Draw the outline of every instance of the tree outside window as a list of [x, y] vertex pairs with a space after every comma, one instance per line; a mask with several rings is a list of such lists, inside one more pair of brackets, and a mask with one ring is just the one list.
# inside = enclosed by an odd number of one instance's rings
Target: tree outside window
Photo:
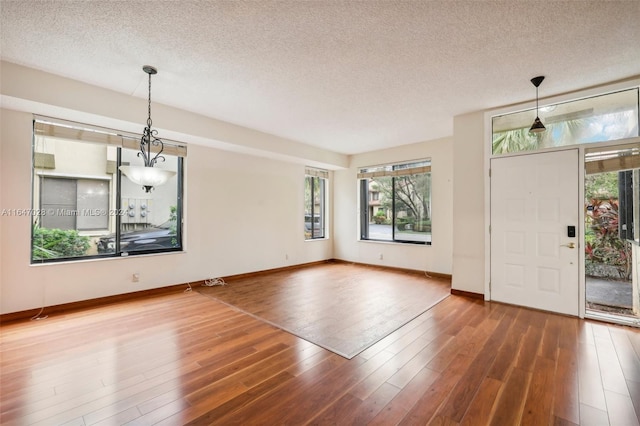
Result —
[[361, 210], [361, 239], [430, 244], [431, 240], [431, 184], [430, 159], [416, 162], [385, 166], [370, 167], [360, 170]]

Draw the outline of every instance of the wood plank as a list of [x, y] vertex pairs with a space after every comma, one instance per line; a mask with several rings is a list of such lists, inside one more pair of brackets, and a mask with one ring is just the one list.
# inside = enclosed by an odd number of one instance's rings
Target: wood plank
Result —
[[[439, 278], [431, 278], [413, 273], [339, 263], [332, 263], [287, 273], [296, 279], [284, 280], [285, 272], [263, 275], [259, 279], [251, 278], [229, 281], [227, 286], [197, 288], [199, 292], [236, 307], [281, 328], [344, 356], [350, 358], [416, 317], [432, 306], [450, 295], [450, 281]], [[314, 271], [330, 271], [332, 280], [324, 280], [320, 274]], [[392, 290], [385, 282], [398, 280]], [[360, 297], [366, 293], [367, 298]]]
[[[452, 391], [450, 396], [437, 413], [444, 417], [452, 420], [457, 423], [461, 421], [470, 405], [494, 360], [499, 349], [504, 341], [504, 337], [512, 324], [508, 321], [501, 321], [496, 324], [494, 320], [489, 320], [487, 328], [478, 327], [478, 331], [470, 341], [478, 341], [470, 346], [478, 349], [468, 354], [473, 357], [474, 368], [470, 368], [462, 374], [461, 378]], [[467, 353], [463, 351], [460, 353]]]
[[640, 358], [637, 353], [636, 353], [625, 329], [621, 328], [611, 328], [610, 331], [611, 339], [623, 373], [626, 380], [631, 381], [640, 382]]
[[[350, 361], [197, 292], [179, 291], [56, 314], [44, 321], [0, 324], [0, 416], [2, 424], [67, 425], [101, 424], [157, 425], [196, 424], [412, 424], [543, 424], [566, 425], [637, 424], [640, 413], [640, 329], [584, 320], [453, 295], [361, 353]], [[277, 300], [278, 288], [296, 280], [318, 280], [337, 290], [350, 282], [343, 271], [315, 266], [253, 277], [254, 282], [281, 282], [279, 286], [267, 284], [262, 291]], [[303, 303], [307, 309], [326, 309], [327, 293], [316, 297], [310, 290], [294, 294], [282, 293], [282, 300], [264, 304], [248, 292], [238, 291], [235, 296], [257, 308], [278, 310], [285, 316], [289, 304]], [[384, 285], [413, 284], [417, 274], [401, 274]], [[374, 311], [357, 308], [349, 319], [355, 322]], [[350, 266], [349, 272], [368, 275], [375, 270]], [[366, 305], [367, 292], [358, 295]], [[372, 292], [370, 303], [382, 293]]]
[[553, 413], [558, 420], [562, 419], [570, 423], [579, 424], [580, 418], [580, 410], [577, 354], [572, 350], [561, 348], [558, 353], [558, 359], [556, 369]]
[[472, 357], [465, 355], [457, 355], [446, 370], [440, 373], [440, 375], [426, 391], [422, 395], [406, 416], [400, 423], [402, 425], [408, 425], [428, 421], [434, 416], [442, 404], [449, 396], [451, 392], [462, 376], [465, 371], [467, 371], [473, 360]]
[[[530, 425], [534, 426], [542, 424], [549, 424], [552, 420], [552, 411], [554, 391], [555, 361], [542, 355], [550, 355], [541, 350], [541, 355], [536, 358], [536, 363], [527, 394], [524, 407], [521, 421], [521, 425]], [[556, 350], [552, 350], [551, 353], [555, 354]]]
[[498, 426], [503, 425], [513, 425], [520, 424], [524, 404], [531, 377], [531, 373], [520, 368], [513, 368], [500, 394], [496, 403], [496, 408], [489, 424]]
[[382, 425], [397, 424], [407, 415], [409, 411], [417, 402], [424, 391], [439, 377], [439, 373], [424, 367], [420, 372], [418, 372], [406, 386], [402, 387], [398, 394], [371, 420], [370, 425]]
[[610, 424], [613, 425], [638, 426], [640, 423], [637, 417], [631, 400], [628, 395], [622, 395], [609, 390], [605, 390], [605, 396]]
[[636, 417], [640, 419], [640, 382], [628, 380], [627, 383], [629, 389], [630, 397], [634, 407], [636, 413]]
[[484, 424], [488, 424], [492, 416], [497, 397], [504, 384], [504, 383], [495, 379], [486, 376], [479, 388], [478, 392], [474, 398], [460, 423], [462, 425], [471, 426]]
[[597, 426], [610, 425], [609, 418], [608, 414], [606, 410], [601, 410], [586, 404], [581, 404], [580, 409], [581, 426]]
[[595, 343], [603, 386], [605, 390], [611, 391], [628, 396], [629, 394], [625, 379], [616, 350], [611, 339], [608, 328], [604, 326], [597, 329], [603, 329], [599, 336], [594, 337]]
[[602, 379], [595, 345], [585, 344], [578, 345], [578, 373], [580, 404], [590, 406], [599, 410], [606, 411], [606, 405], [602, 383]]

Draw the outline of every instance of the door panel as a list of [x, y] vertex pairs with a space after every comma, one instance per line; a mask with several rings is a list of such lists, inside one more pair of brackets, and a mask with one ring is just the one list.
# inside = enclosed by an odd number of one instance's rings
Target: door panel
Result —
[[491, 300], [573, 315], [579, 315], [579, 257], [578, 238], [567, 236], [567, 226], [579, 226], [579, 161], [578, 150], [561, 151], [491, 159]]

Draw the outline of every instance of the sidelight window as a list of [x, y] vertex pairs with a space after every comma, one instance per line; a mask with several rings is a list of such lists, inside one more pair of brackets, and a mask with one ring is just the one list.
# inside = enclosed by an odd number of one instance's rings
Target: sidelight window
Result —
[[326, 184], [329, 173], [325, 170], [306, 168], [305, 173], [305, 193], [304, 226], [305, 240], [326, 238], [326, 193], [327, 191]]

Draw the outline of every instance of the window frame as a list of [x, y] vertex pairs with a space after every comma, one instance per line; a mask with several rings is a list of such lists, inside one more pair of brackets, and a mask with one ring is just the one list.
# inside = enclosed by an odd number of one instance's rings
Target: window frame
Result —
[[[33, 218], [30, 222], [30, 264], [34, 265], [46, 263], [69, 262], [75, 262], [94, 259], [99, 259], [179, 252], [184, 252], [183, 230], [184, 224], [184, 163], [186, 155], [186, 145], [173, 141], [163, 140], [165, 146], [169, 147], [170, 152], [163, 152], [163, 155], [175, 157], [176, 163], [176, 225], [175, 234], [176, 246], [142, 250], [134, 250], [130, 251], [122, 250], [121, 244], [123, 234], [121, 214], [114, 214], [115, 218], [113, 231], [108, 230], [80, 230], [75, 227], [78, 232], [96, 231], [100, 233], [107, 232], [103, 237], [114, 235], [114, 251], [81, 256], [70, 256], [45, 259], [34, 258], [34, 242], [36, 225], [46, 213], [42, 208], [36, 209], [36, 196], [38, 200], [38, 205], [41, 206], [42, 188], [42, 180], [47, 178], [103, 180], [112, 182], [111, 189], [115, 193], [108, 196], [114, 197], [115, 205], [109, 208], [109, 212], [122, 212], [122, 181], [127, 178], [119, 168], [123, 164], [122, 157], [122, 151], [126, 149], [130, 150], [139, 143], [141, 135], [45, 117], [35, 115], [33, 121], [32, 146], [31, 185], [31, 202]], [[42, 172], [36, 163], [36, 150], [37, 124], [54, 127], [58, 126], [63, 134], [71, 129], [89, 135], [86, 140], [80, 137], [49, 136], [72, 142], [99, 144], [108, 147], [116, 147], [116, 170], [110, 179], [99, 177], [79, 176], [72, 173], [52, 173]], [[35, 180], [40, 181], [36, 189]], [[122, 140], [120, 144], [113, 140]]]
[[[305, 170], [305, 181], [304, 185], [305, 189], [304, 200], [305, 205], [304, 210], [304, 221], [305, 225], [304, 232], [306, 241], [326, 239], [328, 231], [327, 226], [327, 201], [328, 171], [306, 167]], [[308, 214], [310, 214], [310, 236], [307, 236], [306, 219]], [[319, 235], [316, 235], [315, 218], [317, 216], [320, 224], [319, 231]], [[318, 193], [321, 200], [315, 200], [316, 193], [315, 189], [316, 182], [320, 185]], [[309, 181], [309, 193], [311, 200], [307, 200], [307, 181]], [[311, 210], [307, 213], [307, 203], [309, 202]], [[320, 207], [317, 213], [315, 208], [316, 204]]]
[[[429, 210], [432, 211], [431, 205], [433, 192], [433, 188], [431, 176], [431, 158], [425, 158], [425, 159], [401, 162], [377, 166], [363, 167], [359, 169], [358, 177], [359, 201], [360, 212], [359, 217], [360, 222], [359, 227], [359, 237], [360, 241], [369, 241], [391, 243], [421, 245], [432, 245], [432, 239], [421, 241], [405, 239], [396, 237], [396, 218], [397, 214], [396, 209], [396, 179], [403, 176], [420, 175], [430, 175], [429, 194]], [[372, 199], [369, 186], [371, 179], [377, 177], [387, 177], [391, 179], [391, 239], [387, 239], [371, 238], [369, 226], [371, 219], [369, 209], [371, 201], [379, 201], [383, 198], [379, 196], [377, 200]], [[432, 236], [432, 229], [427, 235]], [[429, 220], [432, 224], [431, 214]]]

